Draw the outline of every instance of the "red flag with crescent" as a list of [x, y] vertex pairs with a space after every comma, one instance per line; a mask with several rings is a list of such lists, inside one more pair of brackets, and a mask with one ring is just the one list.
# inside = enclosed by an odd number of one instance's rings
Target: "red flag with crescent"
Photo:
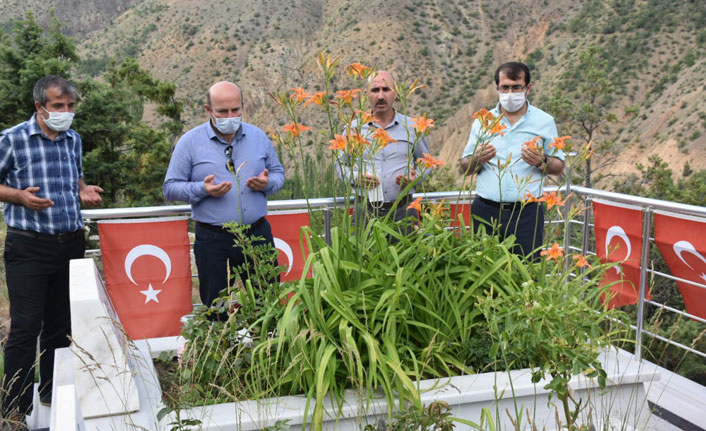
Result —
[[301, 278], [306, 257], [302, 252], [302, 247], [300, 244], [300, 229], [304, 226], [309, 226], [309, 215], [307, 211], [282, 211], [268, 214], [266, 218], [271, 224], [275, 245], [279, 252], [278, 259], [279, 265], [286, 267], [280, 280], [285, 281], [297, 280]]
[[191, 291], [192, 285], [187, 218], [156, 218], [152, 219], [128, 219], [99, 221], [98, 226], [107, 292], [124, 329], [132, 339], [143, 339], [179, 335], [181, 330], [180, 318], [192, 311]]
[[[640, 207], [596, 200], [593, 203], [596, 250], [597, 255], [604, 264], [608, 262], [618, 264], [605, 272], [602, 281], [602, 285], [611, 284], [610, 290], [614, 295], [609, 304], [610, 307], [619, 307], [631, 304], [636, 304], [638, 300], [642, 246], [643, 213]], [[646, 289], [646, 298], [650, 299], [650, 291]]]
[[692, 282], [691, 283], [679, 281], [677, 283], [683, 298], [688, 313], [706, 319], [706, 219], [681, 215], [668, 214], [655, 210], [655, 241], [673, 276]]

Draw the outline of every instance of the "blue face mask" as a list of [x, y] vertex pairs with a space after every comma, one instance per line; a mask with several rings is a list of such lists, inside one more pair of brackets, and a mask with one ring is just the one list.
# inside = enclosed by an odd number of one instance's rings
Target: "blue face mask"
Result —
[[225, 135], [230, 135], [236, 133], [240, 127], [241, 123], [241, 117], [219, 118], [213, 117], [216, 129], [221, 133]]

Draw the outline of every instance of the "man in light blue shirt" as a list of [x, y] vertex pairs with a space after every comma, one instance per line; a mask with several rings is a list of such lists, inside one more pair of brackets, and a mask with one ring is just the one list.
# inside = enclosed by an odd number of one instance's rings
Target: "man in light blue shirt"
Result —
[[[196, 221], [194, 251], [199, 276], [201, 301], [208, 307], [228, 285], [228, 267], [240, 267], [245, 264], [251, 264], [243, 254], [242, 248], [234, 246], [234, 238], [222, 225], [231, 221], [248, 226], [246, 233], [251, 236], [265, 238], [254, 244], [274, 244], [271, 228], [265, 217], [267, 210], [267, 195], [277, 192], [284, 185], [284, 170], [270, 141], [261, 129], [241, 121], [243, 106], [241, 90], [236, 84], [224, 81], [212, 85], [207, 94], [207, 102], [204, 107], [209, 120], [187, 132], [176, 145], [163, 185], [165, 199], [188, 202], [192, 207], [192, 218]], [[249, 269], [239, 274], [244, 283], [251, 273]]]
[[[517, 254], [539, 256], [535, 251], [543, 242], [543, 230], [544, 212], [542, 205], [535, 203], [522, 204], [528, 195], [540, 197], [546, 175], [560, 175], [564, 168], [564, 152], [550, 146], [558, 135], [554, 119], [548, 114], [528, 103], [527, 96], [531, 91], [530, 72], [524, 63], [509, 62], [502, 65], [495, 71], [495, 80], [500, 104], [490, 112], [495, 116], [502, 115], [501, 124], [505, 126], [502, 136], [498, 133], [488, 142], [479, 142], [482, 127], [478, 118], [474, 122], [460, 164], [461, 172], [466, 175], [477, 173], [476, 189], [477, 195], [472, 204], [471, 214], [480, 217], [486, 223], [472, 222], [475, 230], [480, 223], [489, 232], [493, 231], [503, 237], [515, 235], [516, 246], [514, 250]], [[535, 141], [542, 150], [537, 151], [524, 143]]]

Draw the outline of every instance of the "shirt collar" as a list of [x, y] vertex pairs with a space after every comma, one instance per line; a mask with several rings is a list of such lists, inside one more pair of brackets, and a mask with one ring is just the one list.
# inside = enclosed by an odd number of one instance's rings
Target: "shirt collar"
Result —
[[[385, 125], [384, 129], [387, 129], [393, 126], [400, 124], [400, 120], [399, 115], [400, 115], [395, 109], [395, 114], [392, 121], [386, 126]], [[372, 118], [374, 119], [369, 122], [368, 121], [368, 126], [373, 127], [371, 126], [380, 127], [376, 122], [374, 117]], [[372, 116], [372, 111], [371, 114]]]

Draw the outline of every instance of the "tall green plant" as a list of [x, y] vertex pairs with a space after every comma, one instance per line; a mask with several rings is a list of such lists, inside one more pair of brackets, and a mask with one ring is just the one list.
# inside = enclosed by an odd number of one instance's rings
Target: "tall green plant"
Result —
[[446, 229], [449, 223], [439, 203], [430, 214], [425, 214], [418, 231], [410, 234], [402, 233], [386, 220], [373, 220], [365, 227], [363, 236], [348, 234], [345, 229], [333, 228], [330, 247], [313, 235], [307, 236], [307, 247], [313, 251], [306, 263], [316, 276], [298, 282], [282, 294], [293, 293], [271, 340], [254, 348], [257, 360], [271, 363], [273, 369], [282, 369], [283, 373], [278, 380], [278, 393], [306, 393], [315, 404], [312, 415], [313, 426], [317, 429], [321, 426], [324, 401], [329, 394], [340, 408], [345, 388], [358, 388], [364, 401], [369, 402], [375, 389], [382, 388], [392, 415], [396, 398], [421, 409], [415, 380], [474, 372], [475, 358], [469, 356], [466, 340], [483, 331], [483, 317], [476, 306], [479, 297], [508, 290], [519, 290], [523, 280], [529, 280], [529, 273], [518, 257], [509, 251], [510, 243], [499, 243], [496, 236], [478, 235], [469, 230]]
[[542, 254], [548, 256], [540, 265], [530, 266], [531, 277], [522, 283], [517, 290], [509, 289], [501, 295], [481, 299], [480, 307], [487, 321], [489, 331], [493, 340], [492, 355], [502, 355], [510, 365], [514, 362], [528, 365], [533, 369], [532, 381], [536, 383], [545, 378], [549, 381], [545, 386], [559, 400], [566, 428], [571, 431], [581, 424], [582, 415], [590, 405], [584, 400], [574, 398], [568, 384], [572, 377], [584, 373], [587, 377], [596, 378], [600, 387], [605, 387], [606, 373], [598, 359], [601, 351], [627, 339], [629, 320], [625, 313], [617, 309], [610, 309], [606, 298], [610, 296], [610, 286], [599, 286], [603, 273], [613, 266], [598, 263], [596, 259], [592, 265], [582, 255], [575, 255], [574, 264], [567, 270], [563, 258], [563, 251], [556, 245]]

